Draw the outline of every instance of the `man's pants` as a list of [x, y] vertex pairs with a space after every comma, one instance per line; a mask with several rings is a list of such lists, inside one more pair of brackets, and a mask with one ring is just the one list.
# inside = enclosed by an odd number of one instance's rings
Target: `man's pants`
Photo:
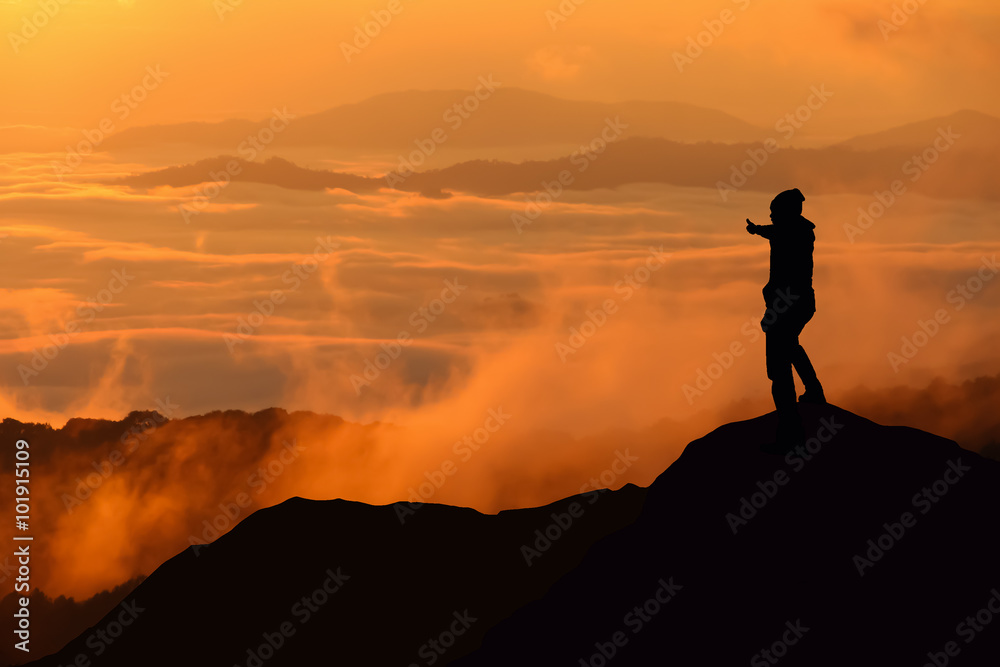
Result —
[[807, 390], [816, 391], [820, 386], [814, 369], [803, 347], [799, 344], [798, 337], [806, 324], [815, 314], [815, 299], [812, 289], [788, 289], [772, 291], [765, 288], [765, 299], [769, 306], [761, 322], [766, 341], [766, 364], [767, 376], [772, 382], [772, 395], [779, 418], [779, 430], [796, 432], [801, 430], [801, 423], [796, 406], [796, 396], [792, 369], [793, 365]]

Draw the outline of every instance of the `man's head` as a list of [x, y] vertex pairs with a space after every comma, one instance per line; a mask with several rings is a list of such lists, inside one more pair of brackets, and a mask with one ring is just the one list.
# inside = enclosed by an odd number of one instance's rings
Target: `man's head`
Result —
[[771, 213], [770, 217], [773, 222], [778, 223], [796, 219], [802, 215], [802, 204], [804, 197], [798, 189], [791, 189], [780, 193], [771, 201], [770, 208]]

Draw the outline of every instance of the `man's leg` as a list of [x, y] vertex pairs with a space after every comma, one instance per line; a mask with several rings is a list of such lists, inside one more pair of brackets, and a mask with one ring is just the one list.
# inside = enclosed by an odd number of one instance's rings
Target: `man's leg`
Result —
[[796, 339], [796, 343], [791, 350], [790, 361], [802, 381], [805, 388], [804, 396], [814, 396], [820, 398], [824, 396], [823, 389], [817, 377], [813, 366], [804, 349]]
[[812, 317], [813, 313], [809, 312], [803, 317], [789, 351], [789, 359], [803, 383], [805, 391], [800, 400], [805, 402], [822, 403], [826, 402], [822, 386], [818, 380], [815, 370], [806, 352], [799, 342], [798, 337], [805, 325]]
[[803, 438], [803, 429], [801, 419], [797, 409], [794, 382], [792, 373], [791, 354], [793, 347], [798, 344], [794, 331], [789, 331], [783, 327], [771, 326], [765, 336], [767, 374], [772, 383], [772, 394], [779, 421], [777, 439], [779, 443], [793, 443]]

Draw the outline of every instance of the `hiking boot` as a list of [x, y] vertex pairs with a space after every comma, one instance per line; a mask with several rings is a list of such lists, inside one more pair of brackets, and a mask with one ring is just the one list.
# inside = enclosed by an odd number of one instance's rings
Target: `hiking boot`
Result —
[[802, 403], [809, 403], [822, 405], [823, 404], [827, 404], [823, 390], [821, 389], [812, 389], [806, 390], [803, 394], [799, 396], [798, 401]]

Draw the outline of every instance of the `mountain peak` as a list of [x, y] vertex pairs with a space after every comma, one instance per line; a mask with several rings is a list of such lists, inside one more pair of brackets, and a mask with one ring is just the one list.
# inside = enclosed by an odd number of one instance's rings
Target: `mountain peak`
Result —
[[[915, 429], [883, 426], [831, 405], [801, 407], [809, 437], [805, 445], [784, 456], [768, 456], [758, 449], [776, 429], [775, 413], [723, 426], [688, 445], [680, 457], [650, 487], [641, 517], [635, 523], [595, 546], [579, 566], [541, 598], [489, 632], [482, 649], [460, 665], [500, 665], [532, 646], [538, 664], [587, 664], [620, 631], [614, 664], [770, 664], [760, 652], [781, 642], [790, 624], [810, 628], [800, 644], [781, 647], [790, 657], [784, 664], [921, 664], [952, 640], [967, 655], [988, 655], [1000, 645], [1000, 637], [978, 639], [966, 647], [959, 621], [984, 607], [991, 595], [1000, 548], [995, 537], [998, 526], [993, 510], [1000, 498], [1000, 466], [945, 439]], [[630, 611], [656, 595], [663, 580], [682, 588], [644, 627]], [[612, 575], [615, 585], [597, 588]]]

